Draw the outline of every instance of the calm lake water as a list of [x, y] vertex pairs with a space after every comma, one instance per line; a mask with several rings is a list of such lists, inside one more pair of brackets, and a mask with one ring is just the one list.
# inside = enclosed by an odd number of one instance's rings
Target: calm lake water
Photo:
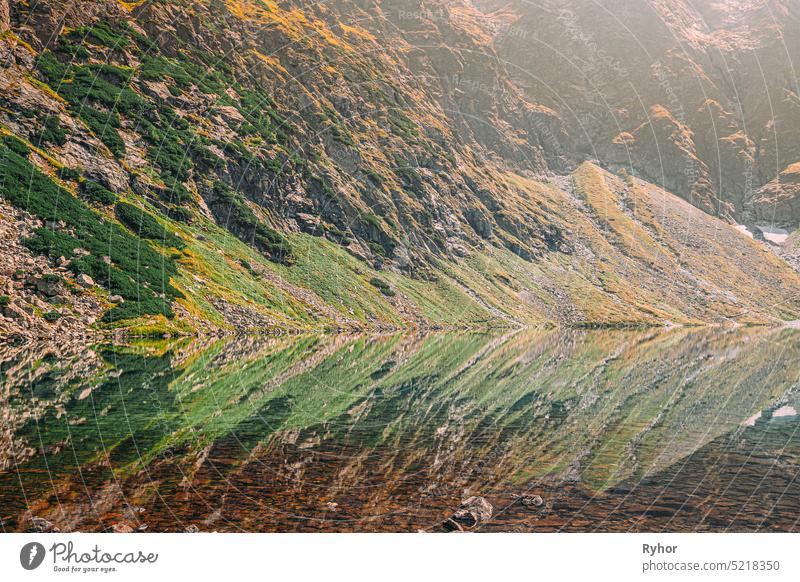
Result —
[[0, 518], [3, 531], [438, 531], [466, 497], [480, 496], [492, 505], [492, 517], [475, 525], [477, 531], [800, 531], [800, 417], [800, 332], [789, 330], [751, 328], [735, 330], [571, 331], [334, 337], [252, 338], [198, 342], [64, 348], [0, 346], [2, 381], [0, 417]]

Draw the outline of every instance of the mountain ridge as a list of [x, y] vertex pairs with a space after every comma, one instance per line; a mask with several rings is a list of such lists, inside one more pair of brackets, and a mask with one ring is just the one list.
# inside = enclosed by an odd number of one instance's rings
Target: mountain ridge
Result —
[[[520, 70], [539, 59], [532, 71], [537, 79], [525, 92], [558, 110], [573, 139], [586, 139], [592, 146], [592, 154], [614, 167], [620, 165], [671, 190], [710, 213], [751, 225], [760, 222], [795, 229], [799, 218], [790, 205], [772, 203], [765, 188], [800, 157], [795, 128], [800, 120], [797, 95], [800, 91], [796, 67], [791, 58], [800, 44], [800, 15], [795, 4], [781, 0], [714, 2], [608, 1], [601, 3], [578, 0], [559, 2], [477, 1], [473, 3], [487, 11], [488, 17], [502, 24], [495, 27], [497, 52]], [[568, 110], [553, 104], [556, 97], [576, 109]], [[791, 187], [783, 195], [794, 198]]]
[[[238, 0], [126, 2], [18, 3], [0, 2], [1, 123], [5, 233], [21, 245], [4, 265], [3, 333], [24, 335], [26, 326], [43, 335], [95, 326], [138, 333], [192, 333], [224, 329], [392, 328], [407, 326], [558, 325], [640, 325], [778, 322], [797, 318], [798, 275], [764, 245], [618, 166], [615, 175], [574, 153], [569, 126], [556, 108], [516, 85], [496, 28], [470, 3], [337, 1], [329, 4]], [[793, 204], [779, 181], [771, 197]], [[678, 122], [666, 107], [660, 115], [667, 129]]]

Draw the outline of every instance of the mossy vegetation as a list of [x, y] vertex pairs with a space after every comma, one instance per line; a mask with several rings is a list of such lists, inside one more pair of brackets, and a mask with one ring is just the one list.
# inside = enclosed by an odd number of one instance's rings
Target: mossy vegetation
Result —
[[[74, 274], [85, 273], [108, 290], [110, 294], [119, 294], [126, 302], [106, 313], [105, 321], [113, 321], [149, 314], [173, 315], [169, 300], [181, 296], [169, 281], [176, 273], [176, 266], [172, 260], [158, 252], [147, 243], [106, 218], [51, 180], [18, 153], [22, 148], [6, 145], [15, 141], [6, 137], [0, 149], [0, 191], [6, 200], [48, 223], [64, 222], [65, 228], [38, 228], [25, 244], [35, 253], [49, 256], [54, 259], [61, 256], [72, 257], [69, 268]], [[75, 256], [74, 249], [87, 249], [88, 255]], [[103, 260], [102, 256], [110, 256], [110, 265]]]
[[287, 238], [279, 232], [263, 224], [248, 205], [240, 194], [231, 189], [228, 185], [221, 181], [217, 181], [212, 185], [215, 197], [214, 205], [217, 216], [220, 221], [242, 240], [251, 244], [266, 254], [270, 260], [287, 265], [292, 264], [295, 260], [291, 246]]
[[[230, 78], [227, 73], [227, 69], [221, 59], [206, 54], [202, 55], [212, 66], [205, 64], [194, 62], [183, 52], [179, 52], [179, 58], [173, 58], [151, 53], [144, 57], [139, 73], [142, 79], [158, 81], [171, 80], [180, 90], [186, 90], [196, 84], [205, 94], [221, 95], [229, 85]], [[194, 56], [199, 57], [199, 52], [195, 51]]]
[[111, 205], [117, 201], [117, 195], [100, 184], [92, 180], [87, 179], [81, 182], [80, 190], [84, 197], [90, 201], [98, 204], [107, 205]]
[[126, 152], [126, 145], [116, 129], [120, 127], [120, 120], [118, 115], [115, 111], [106, 112], [98, 110], [86, 104], [79, 110], [78, 115], [86, 124], [89, 129], [109, 150], [116, 158], [120, 158], [124, 156]]
[[50, 115], [43, 118], [42, 123], [42, 128], [36, 140], [37, 141], [45, 145], [62, 146], [66, 143], [67, 138], [67, 134], [61, 126], [57, 116], [53, 115]]
[[23, 158], [27, 157], [30, 152], [29, 147], [21, 140], [15, 136], [11, 135], [4, 135], [0, 140], [0, 147], [4, 147], [11, 152]]
[[387, 257], [386, 249], [382, 245], [378, 243], [373, 241], [368, 241], [367, 245], [371, 252], [379, 256], [383, 257]]
[[381, 229], [381, 220], [378, 216], [371, 212], [365, 212], [361, 214], [361, 218], [363, 222], [367, 225], [376, 229]]
[[287, 139], [286, 132], [288, 128], [286, 122], [278, 112], [276, 104], [272, 98], [263, 91], [247, 89], [238, 84], [237, 91], [240, 96], [238, 109], [247, 121], [238, 128], [243, 135], [257, 135], [270, 144], [284, 143]]
[[382, 294], [386, 296], [391, 297], [395, 295], [395, 291], [391, 287], [386, 281], [378, 277], [374, 277], [370, 279], [370, 284], [377, 288]]
[[184, 244], [177, 236], [168, 230], [151, 214], [142, 208], [126, 202], [118, 202], [115, 207], [116, 215], [120, 222], [136, 233], [139, 237], [157, 242], [162, 245], [168, 247], [183, 248]]
[[[298, 43], [321, 41], [325, 47], [306, 62], [306, 44], [296, 55], [320, 85], [307, 87], [302, 108], [274, 80], [287, 74], [294, 57], [262, 55], [250, 47], [235, 58], [195, 48], [183, 32], [165, 32], [152, 40], [124, 24], [106, 23], [67, 30], [36, 57], [38, 70], [26, 79], [58, 103], [59, 115], [24, 108], [10, 112], [30, 142], [4, 137], [4, 175], [20, 174], [2, 187], [20, 190], [8, 198], [49, 222], [26, 243], [35, 251], [69, 258], [73, 272], [84, 272], [126, 301], [113, 309], [111, 318], [144, 316], [136, 329], [171, 330], [180, 323], [166, 321], [170, 302], [185, 294], [181, 304], [195, 319], [227, 324], [220, 300], [265, 314], [274, 322], [329, 326], [335, 309], [351, 321], [399, 325], [410, 319], [457, 325], [551, 324], [689, 322], [707, 305], [731, 318], [745, 305], [768, 304], [752, 277], [729, 261], [699, 256], [704, 240], [689, 248], [666, 229], [629, 177], [624, 193], [597, 168], [583, 167], [574, 174], [574, 191], [586, 204], [577, 212], [565, 191], [502, 171], [494, 161], [460, 149], [446, 123], [393, 80], [360, 68], [360, 59], [344, 40], [317, 22], [303, 21], [303, 10], [290, 14], [274, 3], [226, 2], [225, 16], [210, 15], [205, 4], [194, 6], [207, 34], [219, 34], [233, 19], [254, 17], [266, 27], [290, 26]], [[46, 151], [66, 142], [73, 130], [83, 143], [86, 132], [65, 120], [80, 121], [105, 146], [88, 153], [124, 172], [131, 181], [112, 179], [102, 167], [60, 168], [59, 157]], [[459, 234], [460, 209], [478, 205], [491, 214], [492, 236], [480, 241], [467, 229]], [[681, 273], [689, 262], [701, 266], [685, 279], [663, 285], [671, 295], [667, 302], [659, 285], [665, 272]], [[359, 84], [355, 102], [327, 92], [335, 82]], [[298, 219], [303, 235], [283, 229], [286, 211], [313, 214], [312, 220]], [[686, 299], [699, 281], [709, 281], [709, 292]], [[715, 290], [735, 287], [737, 304]], [[354, 40], [360, 36], [350, 27], [341, 29]], [[88, 249], [90, 256], [74, 256], [78, 247]], [[404, 310], [388, 297], [402, 296]], [[758, 269], [755, 251], [746, 259]], [[781, 269], [766, 259], [765, 270]], [[799, 284], [787, 274], [791, 289]]]
[[408, 139], [410, 139], [418, 136], [419, 131], [417, 126], [402, 110], [395, 108], [390, 108], [387, 115], [392, 132], [401, 137]]
[[102, 21], [90, 26], [84, 26], [78, 27], [69, 32], [67, 39], [74, 41], [87, 41], [113, 49], [121, 49], [127, 47], [129, 43], [125, 29], [119, 29], [108, 23]]
[[350, 147], [354, 147], [355, 143], [349, 131], [336, 110], [324, 105], [321, 117], [326, 124], [334, 141]]
[[79, 170], [70, 168], [66, 166], [64, 166], [58, 169], [57, 174], [58, 178], [65, 181], [77, 182], [81, 178], [81, 173]]

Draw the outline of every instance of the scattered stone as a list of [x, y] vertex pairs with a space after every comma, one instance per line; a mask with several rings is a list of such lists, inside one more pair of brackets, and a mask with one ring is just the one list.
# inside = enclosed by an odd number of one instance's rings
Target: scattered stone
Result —
[[121, 304], [124, 303], [124, 299], [122, 296], [118, 295], [110, 295], [108, 298], [109, 302], [117, 304]]
[[30, 299], [31, 303], [36, 307], [40, 309], [45, 309], [49, 307], [49, 305], [37, 297], [35, 296]]
[[10, 28], [10, 7], [8, 2], [2, 1], [4, 2], [0, 2], [0, 32], [4, 32]]
[[53, 523], [43, 518], [32, 516], [31, 519], [32, 527], [35, 531], [45, 533], [43, 532], [48, 532], [55, 531], [55, 527]]
[[523, 506], [529, 507], [538, 507], [542, 506], [544, 502], [541, 496], [537, 495], [529, 496], [531, 495], [523, 495], [520, 499]]
[[122, 523], [115, 524], [111, 527], [114, 533], [133, 533], [135, 532], [134, 528], [130, 525], [126, 523], [122, 522]]
[[185, 528], [185, 532], [188, 533], [197, 533], [200, 531], [198, 526], [194, 524], [191, 524]]
[[[50, 338], [57, 332], [59, 339], [96, 332], [88, 330], [88, 325], [95, 322], [107, 308], [107, 304], [90, 293], [73, 294], [71, 286], [66, 284], [67, 267], [72, 256], [72, 250], [55, 260], [59, 266], [51, 268], [45, 256], [34, 257], [22, 243], [33, 229], [42, 227], [43, 223], [0, 199], [0, 237], [5, 242], [4, 252], [0, 254], [0, 296], [10, 297], [8, 306], [0, 305], [0, 335], [28, 340]], [[89, 251], [77, 250], [77, 255], [88, 254]], [[59, 308], [68, 304], [69, 309]], [[66, 228], [59, 224], [59, 228]]]
[[493, 507], [485, 498], [478, 496], [471, 496], [463, 501], [456, 512], [441, 525], [447, 531], [462, 531], [472, 529], [491, 518], [493, 511]]
[[[15, 319], [25, 319], [25, 317], [28, 312], [24, 307], [22, 308], [12, 304], [2, 310], [4, 316], [8, 318]], [[31, 308], [30, 313], [34, 312]]]
[[316, 234], [320, 226], [320, 218], [310, 214], [300, 212], [296, 214], [295, 218], [301, 230], [308, 233]]
[[92, 287], [96, 284], [91, 277], [87, 275], [82, 273], [76, 277], [77, 284], [85, 288]]
[[35, 284], [38, 291], [45, 296], [52, 297], [58, 295], [61, 290], [61, 280], [56, 277], [44, 277], [35, 280]]

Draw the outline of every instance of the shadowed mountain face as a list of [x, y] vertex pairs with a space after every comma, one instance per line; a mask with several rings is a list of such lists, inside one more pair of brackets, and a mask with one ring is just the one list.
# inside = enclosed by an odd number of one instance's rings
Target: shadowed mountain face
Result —
[[[0, 230], [12, 251], [0, 259], [0, 335], [55, 337], [101, 325], [150, 334], [203, 332], [210, 329], [382, 329], [414, 326], [573, 325], [756, 322], [799, 319], [800, 278], [775, 254], [756, 226], [793, 228], [797, 174], [796, 94], [790, 57], [797, 42], [796, 8], [787, 2], [714, 3], [618, 2], [489, 2], [386, 0], [316, 2], [263, 0], [0, 2]], [[731, 223], [747, 224], [754, 239]]]
[[668, 188], [710, 213], [734, 218], [740, 222], [777, 224], [795, 228], [800, 218], [796, 206], [796, 183], [785, 174], [800, 158], [800, 141], [796, 129], [800, 123], [800, 104], [796, 57], [800, 52], [800, 13], [796, 2], [784, 0], [673, 1], [649, 0], [544, 0], [539, 2], [480, 0], [474, 3], [486, 10], [495, 26], [496, 51], [511, 65], [507, 69], [527, 97], [556, 110], [567, 128], [574, 150], [610, 164], [634, 168], [637, 173]]
[[133, 348], [102, 346], [65, 352], [8, 347], [3, 353], [3, 434], [0, 481], [3, 530], [156, 531], [395, 531], [438, 530], [466, 497], [483, 497], [493, 508], [473, 529], [507, 531], [795, 530], [797, 526], [798, 417], [797, 384], [800, 362], [796, 331], [746, 329], [737, 331], [571, 332], [322, 338], [310, 336], [293, 341], [252, 339]]

